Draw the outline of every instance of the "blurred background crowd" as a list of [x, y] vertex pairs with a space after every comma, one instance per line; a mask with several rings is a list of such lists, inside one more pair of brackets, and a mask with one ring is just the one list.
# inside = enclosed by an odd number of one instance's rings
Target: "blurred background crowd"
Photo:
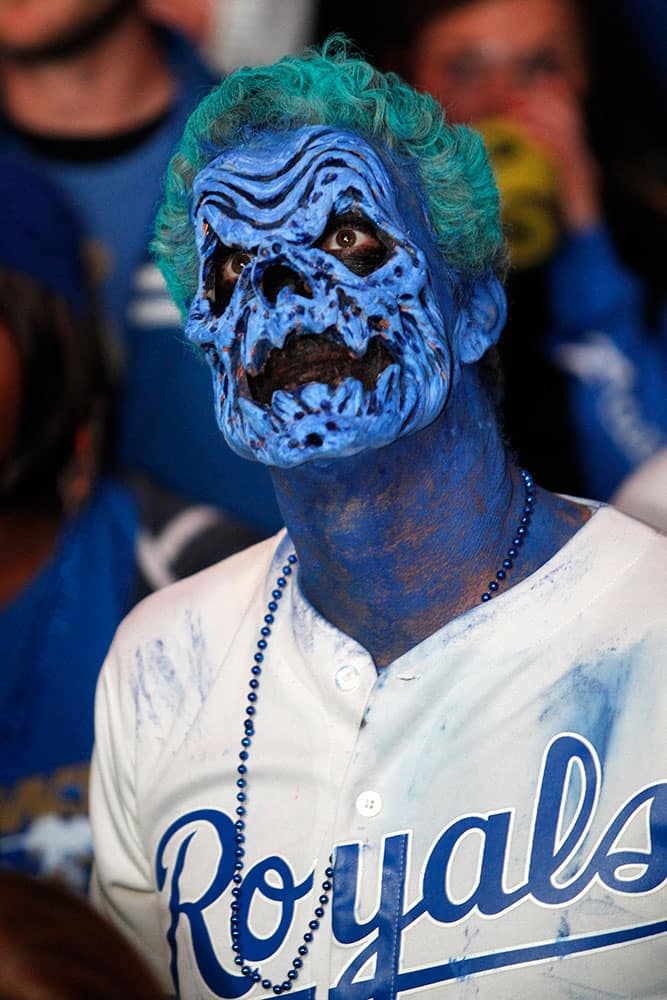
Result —
[[267, 470], [232, 455], [216, 427], [206, 369], [180, 336], [179, 317], [149, 252], [151, 230], [166, 165], [190, 110], [216, 80], [239, 65], [267, 63], [341, 30], [374, 63], [440, 99], [450, 120], [477, 127], [485, 137], [501, 193], [512, 264], [508, 279], [509, 321], [501, 343], [504, 426], [521, 463], [547, 488], [612, 503], [667, 529], [667, 307], [664, 269], [667, 229], [667, 4], [662, 0], [286, 0], [0, 0], [0, 866], [38, 875], [57, 875], [83, 891], [91, 862], [86, 798], [95, 680], [117, 623], [141, 596], [276, 531], [281, 523]]

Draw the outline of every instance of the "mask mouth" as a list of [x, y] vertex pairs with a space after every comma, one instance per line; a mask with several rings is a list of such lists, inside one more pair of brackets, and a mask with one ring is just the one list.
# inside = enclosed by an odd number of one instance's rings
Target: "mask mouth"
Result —
[[248, 385], [253, 401], [270, 407], [274, 391], [294, 391], [307, 383], [320, 383], [335, 388], [348, 378], [356, 379], [367, 392], [375, 389], [379, 376], [389, 366], [394, 364], [395, 360], [382, 339], [376, 335], [369, 340], [366, 351], [362, 356], [357, 356], [338, 341], [333, 340], [325, 334], [299, 334], [292, 332], [286, 339], [282, 348], [272, 349], [260, 371], [255, 375], [247, 374]]

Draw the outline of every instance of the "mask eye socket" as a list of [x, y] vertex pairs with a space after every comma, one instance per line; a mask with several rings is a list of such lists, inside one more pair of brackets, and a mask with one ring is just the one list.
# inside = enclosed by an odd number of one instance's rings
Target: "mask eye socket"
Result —
[[231, 247], [219, 244], [209, 259], [208, 267], [205, 279], [205, 296], [211, 304], [211, 309], [214, 315], [218, 316], [222, 314], [229, 304], [235, 286], [245, 267], [252, 261], [254, 254], [244, 249]]
[[349, 270], [358, 275], [365, 276], [376, 270], [385, 262], [391, 251], [391, 243], [388, 237], [363, 215], [357, 211], [343, 214], [331, 216], [324, 232], [316, 244], [318, 248], [340, 260]]

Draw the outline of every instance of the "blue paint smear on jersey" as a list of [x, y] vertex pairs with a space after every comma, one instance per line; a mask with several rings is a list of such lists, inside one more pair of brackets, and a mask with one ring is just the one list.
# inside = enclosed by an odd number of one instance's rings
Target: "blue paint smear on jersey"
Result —
[[137, 736], [144, 720], [148, 719], [157, 727], [160, 723], [160, 718], [154, 706], [150, 686], [147, 682], [147, 671], [142, 648], [136, 648], [135, 653], [135, 677], [132, 687], [132, 691], [135, 708], [135, 729]]
[[187, 646], [190, 669], [189, 673], [195, 683], [201, 704], [203, 704], [209, 692], [216, 675], [215, 664], [211, 657], [209, 657], [205, 631], [199, 614], [195, 619], [189, 609], [185, 613], [186, 630], [189, 637], [189, 642]]
[[540, 723], [556, 723], [559, 728], [584, 733], [594, 745], [604, 765], [611, 740], [615, 720], [622, 717], [623, 704], [632, 681], [632, 673], [642, 661], [638, 643], [630, 649], [619, 652], [610, 652], [608, 656], [589, 663], [576, 664], [560, 679], [543, 693], [542, 699], [546, 704], [539, 716]]

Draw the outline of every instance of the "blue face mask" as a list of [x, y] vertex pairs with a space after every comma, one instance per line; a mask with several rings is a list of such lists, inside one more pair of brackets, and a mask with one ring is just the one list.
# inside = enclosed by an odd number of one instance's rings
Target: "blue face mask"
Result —
[[229, 445], [239, 454], [283, 469], [313, 460], [338, 458], [383, 446], [432, 422], [444, 408], [452, 384], [454, 365], [451, 343], [457, 313], [452, 298], [453, 281], [435, 248], [432, 233], [410, 177], [358, 136], [319, 126], [282, 134], [268, 133], [217, 157], [194, 181], [195, 228], [200, 264], [198, 289], [186, 323], [186, 336], [204, 350], [213, 373], [218, 422]]

